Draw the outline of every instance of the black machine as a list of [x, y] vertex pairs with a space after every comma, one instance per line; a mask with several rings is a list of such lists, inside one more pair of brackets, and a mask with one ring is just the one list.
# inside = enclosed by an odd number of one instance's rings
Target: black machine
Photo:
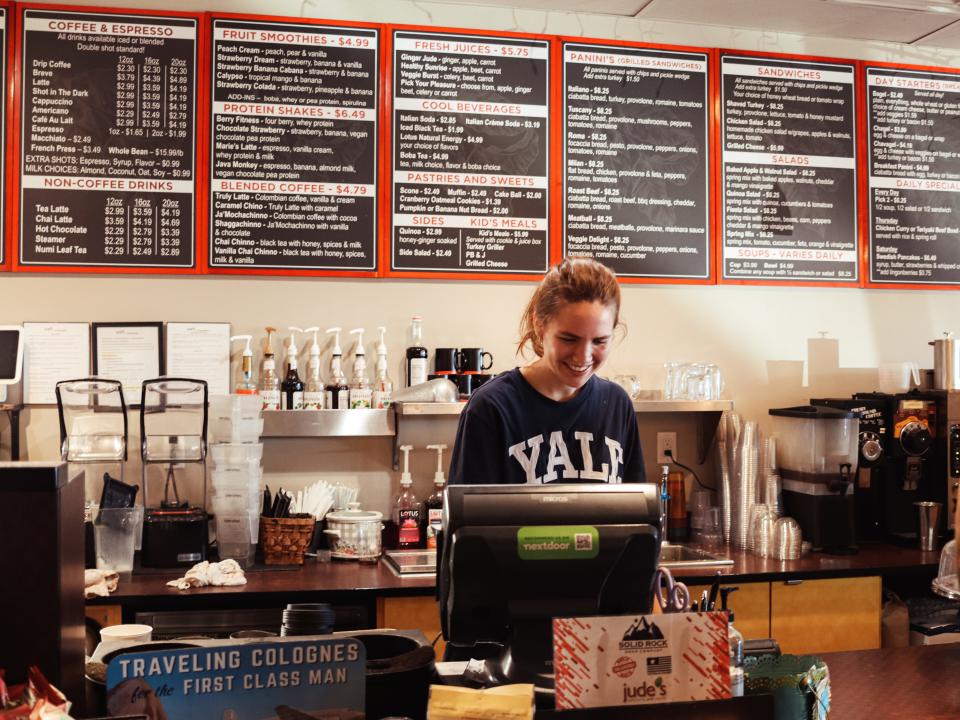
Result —
[[941, 525], [941, 539], [952, 527], [956, 503], [957, 483], [960, 478], [960, 392], [941, 390], [915, 391], [900, 394], [858, 393], [851, 398], [830, 398], [811, 400], [812, 405], [823, 405], [855, 411], [860, 415], [859, 462], [855, 489], [856, 531], [858, 541], [875, 541], [884, 540], [907, 545], [916, 545], [918, 534], [918, 515], [914, 502], [929, 501], [943, 503], [947, 521]]
[[653, 581], [659, 555], [660, 507], [654, 484], [606, 484], [549, 485], [460, 485], [446, 488], [438, 582], [441, 624], [448, 647], [496, 643], [502, 648], [497, 658], [487, 661], [488, 683], [532, 682], [540, 688], [552, 687], [552, 618], [557, 617], [649, 613], [652, 607]]

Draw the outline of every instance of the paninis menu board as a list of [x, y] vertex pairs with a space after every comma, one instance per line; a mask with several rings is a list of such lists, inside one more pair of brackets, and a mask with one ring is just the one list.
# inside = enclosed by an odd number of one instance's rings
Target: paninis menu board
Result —
[[710, 242], [709, 68], [707, 52], [680, 52], [661, 49], [568, 42], [563, 45], [563, 255], [589, 255], [614, 269], [620, 277], [709, 279], [711, 271]]
[[867, 212], [868, 217], [869, 279], [870, 284], [960, 284], [960, 97], [960, 74], [918, 69], [866, 66], [866, 133], [869, 162]]
[[855, 63], [723, 54], [720, 60], [721, 85], [722, 241], [721, 280], [817, 283], [857, 283], [858, 276], [857, 166], [855, 124]]
[[213, 20], [208, 265], [212, 268], [274, 268], [313, 271], [372, 271], [376, 270], [379, 49], [379, 31], [373, 28], [252, 21], [220, 18]]
[[390, 271], [419, 273], [454, 272], [493, 273], [504, 275], [542, 274], [548, 266], [549, 41], [531, 38], [419, 32], [394, 30], [392, 56], [392, 171]]
[[195, 266], [195, 133], [198, 39], [197, 17], [97, 12], [93, 13], [26, 8], [21, 12], [20, 45], [19, 266], [93, 266], [101, 268], [191, 268]]

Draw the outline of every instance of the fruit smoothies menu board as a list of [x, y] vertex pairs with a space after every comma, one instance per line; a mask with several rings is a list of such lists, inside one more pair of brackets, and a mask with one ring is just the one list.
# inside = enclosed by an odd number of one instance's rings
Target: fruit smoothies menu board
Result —
[[810, 61], [762, 56], [721, 55], [722, 280], [741, 280], [852, 283], [858, 280], [855, 108], [855, 65], [851, 63]]
[[871, 283], [925, 284], [960, 284], [960, 125], [960, 74], [902, 68], [866, 66], [867, 144], [869, 156], [868, 197], [869, 279]]
[[209, 218], [209, 266], [213, 268], [279, 268], [313, 270], [376, 270], [378, 105], [378, 30], [368, 28], [214, 19], [213, 24], [212, 103]]
[[563, 149], [564, 171], [563, 254], [590, 255], [614, 269], [621, 277], [706, 278], [710, 276], [710, 234], [708, 116], [708, 54], [704, 52], [693, 53], [620, 46], [607, 46], [569, 42], [563, 47]]
[[393, 31], [392, 190], [391, 271], [437, 272], [456, 271], [505, 274], [543, 274], [548, 265], [549, 41], [508, 37]]
[[19, 266], [69, 266], [187, 268], [195, 266], [195, 138], [198, 19], [138, 14], [88, 13], [23, 9], [21, 35]]

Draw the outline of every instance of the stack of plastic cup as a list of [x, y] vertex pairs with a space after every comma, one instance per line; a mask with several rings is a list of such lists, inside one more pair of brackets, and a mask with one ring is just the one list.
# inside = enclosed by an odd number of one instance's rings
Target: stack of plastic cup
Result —
[[212, 396], [210, 400], [209, 433], [211, 442], [209, 449], [213, 465], [210, 487], [210, 509], [216, 520], [217, 543], [221, 560], [231, 558], [245, 567], [253, 565], [257, 541], [262, 493], [261, 489], [262, 473], [261, 461], [263, 448], [260, 438], [263, 426], [261, 415], [262, 404], [259, 395]]

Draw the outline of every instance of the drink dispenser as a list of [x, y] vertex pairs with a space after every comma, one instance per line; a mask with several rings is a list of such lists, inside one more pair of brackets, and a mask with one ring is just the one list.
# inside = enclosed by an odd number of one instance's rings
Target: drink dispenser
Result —
[[803, 406], [768, 410], [773, 419], [773, 431], [777, 437], [777, 461], [782, 479], [784, 514], [795, 518], [800, 525], [804, 539], [810, 541], [814, 549], [837, 553], [855, 552], [854, 524], [854, 483], [858, 457], [859, 420], [856, 413], [828, 407]]
[[[141, 439], [141, 454], [145, 508], [141, 560], [143, 567], [165, 567], [188, 566], [206, 559], [208, 540], [208, 517], [205, 510], [207, 445], [206, 441], [208, 396], [206, 381], [180, 378], [159, 378], [145, 381], [142, 386], [140, 419]], [[157, 494], [158, 478], [162, 478], [162, 490]], [[199, 492], [193, 491], [198, 477], [200, 486]]]

